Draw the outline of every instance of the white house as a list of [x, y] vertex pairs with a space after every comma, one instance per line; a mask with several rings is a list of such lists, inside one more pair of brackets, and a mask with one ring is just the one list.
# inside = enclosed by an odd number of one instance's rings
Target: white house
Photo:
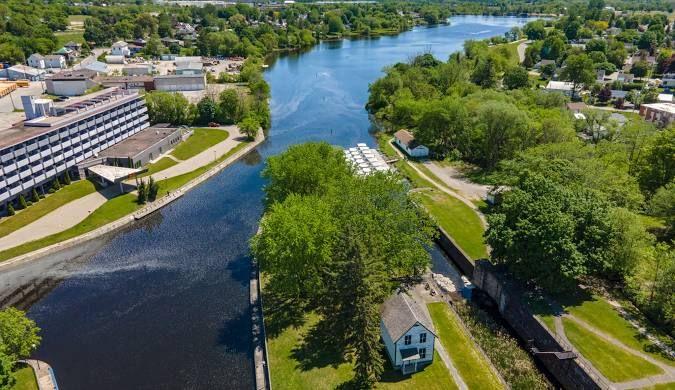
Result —
[[549, 81], [545, 89], [546, 91], [551, 92], [559, 92], [569, 96], [571, 96], [573, 92], [573, 83], [569, 82], [557, 81]]
[[425, 157], [429, 155], [429, 149], [425, 146], [418, 143], [417, 142], [414, 137], [408, 130], [402, 129], [394, 134], [395, 140], [394, 142], [410, 156], [413, 157]]
[[38, 69], [44, 69], [45, 67], [45, 60], [43, 56], [41, 54], [37, 53], [33, 53], [28, 57], [27, 62], [29, 66]]
[[111, 54], [111, 55], [116, 56], [121, 56], [128, 57], [132, 54], [128, 46], [128, 43], [123, 41], [117, 41], [112, 45]]
[[67, 65], [66, 60], [63, 55], [48, 55], [44, 57], [45, 67], [47, 68], [58, 69], [62, 69], [66, 68]]
[[405, 293], [399, 292], [388, 299], [383, 305], [381, 311], [381, 336], [386, 347], [388, 355], [393, 367], [401, 370], [404, 375], [415, 372], [433, 361], [435, 334], [432, 322], [422, 307]]

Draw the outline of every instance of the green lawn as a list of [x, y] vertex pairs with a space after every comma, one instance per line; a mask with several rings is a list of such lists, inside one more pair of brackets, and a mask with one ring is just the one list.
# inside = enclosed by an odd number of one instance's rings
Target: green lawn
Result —
[[[136, 202], [136, 195], [128, 193], [109, 200], [93, 212], [80, 223], [73, 227], [62, 232], [33, 241], [18, 246], [4, 251], [0, 252], [0, 262], [80, 235], [91, 231], [114, 221], [134, 212], [140, 207]], [[159, 186], [158, 198], [164, 196], [167, 191], [174, 191], [229, 157], [246, 146], [249, 142], [242, 142], [229, 151], [216, 161], [188, 173], [158, 182]]]
[[619, 315], [618, 311], [603, 298], [596, 295], [590, 300], [583, 301], [579, 304], [565, 306], [565, 310], [576, 317], [588, 323], [594, 327], [607, 333], [620, 341], [627, 346], [645, 352], [662, 361], [675, 366], [675, 361], [659, 353], [653, 352], [656, 347], [647, 339], [639, 334], [636, 328], [631, 325], [628, 321]]
[[675, 382], [671, 382], [671, 383], [660, 384], [648, 387], [641, 388], [640, 390], [675, 390]]
[[445, 349], [450, 356], [461, 377], [470, 389], [502, 389], [503, 387], [499, 379], [474, 343], [461, 327], [456, 317], [445, 302], [429, 303], [428, 308], [436, 329], [436, 333]]
[[22, 367], [15, 371], [16, 381], [15, 385], [11, 387], [11, 390], [38, 390], [38, 386], [36, 377], [32, 368], [23, 364]]
[[143, 177], [148, 176], [168, 168], [177, 164], [176, 161], [168, 157], [164, 157], [154, 163], [148, 164], [148, 170], [138, 177]]
[[[331, 389], [351, 380], [354, 375], [352, 362], [340, 362], [336, 356], [324, 349], [321, 350], [319, 356], [311, 355], [307, 356], [303, 355], [303, 342], [308, 339], [307, 334], [318, 321], [319, 317], [315, 314], [307, 314], [303, 325], [296, 327], [289, 326], [285, 329], [275, 338], [268, 338], [268, 348], [269, 364], [272, 386], [276, 389]], [[385, 370], [380, 381], [375, 387], [379, 389], [425, 389], [450, 390], [458, 388], [438, 355], [435, 354], [433, 363], [422, 371], [409, 376], [402, 376], [399, 371], [393, 370], [385, 355]]]
[[660, 368], [634, 355], [627, 352], [623, 349], [609, 343], [567, 318], [563, 318], [564, 329], [568, 338], [584, 357], [590, 361], [597, 369], [611, 381], [616, 382], [620, 382], [638, 379], [654, 375], [662, 374], [664, 372]]
[[22, 227], [40, 218], [65, 204], [94, 192], [96, 189], [94, 184], [88, 180], [80, 180], [62, 188], [54, 193], [48, 195], [43, 199], [24, 210], [19, 211], [16, 215], [9, 217], [2, 218], [0, 221], [0, 237], [5, 236]]
[[208, 128], [196, 128], [191, 136], [185, 141], [179, 144], [171, 153], [172, 155], [181, 160], [186, 160], [223, 141], [227, 139], [229, 135], [228, 131]]
[[70, 41], [81, 43], [85, 43], [84, 42], [83, 32], [57, 32], [53, 35], [55, 35], [57, 39], [57, 48], [61, 47]]
[[519, 58], [517, 50], [518, 45], [522, 42], [515, 41], [508, 43], [495, 45], [488, 48], [489, 52], [497, 52], [506, 54], [505, 58], [507, 58], [510, 65], [519, 65]]
[[487, 257], [487, 249], [483, 239], [483, 235], [484, 229], [476, 212], [464, 203], [438, 190], [429, 190], [416, 193], [415, 196], [424, 206], [436, 221], [454, 240], [464, 251], [467, 255], [473, 259], [483, 258]]
[[69, 15], [68, 18], [68, 22], [71, 23], [75, 22], [76, 23], [84, 23], [85, 20], [91, 18], [91, 16], [87, 15]]

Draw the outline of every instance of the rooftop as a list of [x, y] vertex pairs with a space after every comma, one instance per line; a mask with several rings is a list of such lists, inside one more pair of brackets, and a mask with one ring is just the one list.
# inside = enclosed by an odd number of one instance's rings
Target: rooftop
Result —
[[354, 166], [358, 173], [363, 175], [373, 173], [379, 171], [386, 172], [384, 171], [389, 171], [389, 167], [377, 150], [371, 149], [364, 143], [360, 143], [355, 147], [344, 150], [345, 159]]
[[138, 93], [133, 91], [114, 88], [108, 88], [95, 93], [72, 99], [62, 104], [53, 104], [58, 115], [45, 117], [41, 117], [30, 120], [19, 122], [12, 127], [0, 130], [0, 149], [37, 137], [52, 130], [91, 116], [108, 109], [110, 103], [122, 103], [138, 97]]
[[81, 70], [65, 71], [52, 75], [51, 80], [55, 81], [74, 80], [84, 80], [91, 79], [97, 75], [97, 72], [87, 69], [79, 69]]
[[573, 87], [573, 83], [569, 82], [557, 81], [549, 81], [549, 82], [546, 87], [546, 89], [552, 90], [571, 91]]
[[652, 104], [643, 104], [641, 107], [651, 108], [649, 109], [656, 110], [666, 112], [670, 114], [675, 114], [675, 104], [671, 103], [654, 103]]
[[99, 153], [98, 157], [107, 157], [126, 158], [135, 156], [158, 142], [159, 142], [179, 129], [176, 127], [172, 127], [168, 124], [158, 124], [153, 127], [147, 128], [104, 150]]
[[382, 321], [389, 335], [394, 342], [398, 340], [412, 327], [418, 323], [422, 325], [431, 332], [435, 331], [434, 327], [432, 322], [425, 312], [416, 301], [403, 292], [400, 292], [388, 298], [382, 306], [381, 311]]
[[401, 143], [405, 144], [408, 148], [413, 149], [420, 145], [415, 139], [414, 135], [407, 130], [405, 129], [401, 129], [394, 134], [395, 138], [399, 140]]
[[141, 172], [141, 169], [137, 169], [122, 167], [103, 165], [96, 165], [88, 168], [87, 169], [91, 172], [105, 179], [110, 182], [114, 183], [128, 178], [131, 176]]

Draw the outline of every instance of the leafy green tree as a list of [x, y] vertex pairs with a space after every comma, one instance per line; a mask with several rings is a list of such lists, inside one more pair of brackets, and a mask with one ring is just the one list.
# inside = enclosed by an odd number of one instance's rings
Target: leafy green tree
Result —
[[150, 201], [154, 201], [156, 198], [158, 194], [159, 190], [159, 185], [154, 179], [151, 175], [150, 177], [147, 186], [147, 199]]
[[631, 68], [631, 74], [632, 74], [636, 77], [641, 78], [647, 76], [651, 68], [651, 66], [645, 61], [640, 60], [634, 63]]
[[344, 25], [341, 19], [338, 15], [333, 15], [329, 16], [327, 20], [328, 28], [329, 33], [334, 34], [339, 34], [343, 32], [344, 30]]
[[531, 22], [527, 23], [523, 28], [523, 32], [527, 35], [528, 39], [533, 40], [541, 40], [545, 38], [546, 32], [544, 22], [540, 20], [538, 20]]
[[541, 57], [545, 59], [556, 60], [561, 57], [565, 49], [565, 41], [561, 37], [556, 34], [551, 34], [544, 40], [543, 45], [541, 51]]
[[440, 154], [445, 154], [454, 149], [464, 146], [467, 141], [467, 129], [470, 125], [467, 112], [463, 105], [459, 101], [452, 99], [444, 99], [442, 102], [426, 105], [423, 110], [417, 122], [417, 128], [415, 135], [421, 143], [428, 145]]
[[527, 70], [519, 66], [515, 66], [506, 70], [504, 74], [503, 79], [504, 86], [508, 89], [515, 89], [524, 88], [529, 86], [529, 78]]
[[240, 121], [237, 125], [242, 133], [246, 135], [249, 140], [254, 140], [258, 133], [260, 128], [260, 122], [255, 116], [251, 115], [247, 115], [245, 118]]
[[66, 185], [70, 185], [72, 183], [72, 179], [71, 178], [68, 170], [67, 170], [64, 175], [64, 184]]
[[150, 92], [145, 95], [146, 103], [151, 123], [170, 123], [176, 125], [191, 125], [194, 119], [194, 107], [181, 93], [175, 93], [159, 91]]
[[479, 159], [484, 167], [493, 169], [500, 160], [511, 157], [518, 151], [530, 145], [534, 140], [529, 135], [531, 130], [529, 119], [525, 113], [517, 109], [514, 105], [502, 102], [488, 101], [481, 105], [476, 112], [477, 126], [480, 132], [481, 155]]
[[657, 35], [652, 31], [647, 31], [640, 35], [638, 40], [637, 45], [639, 49], [648, 50], [650, 51], [657, 47], [658, 44], [657, 39]]
[[476, 84], [484, 88], [494, 88], [496, 84], [497, 80], [497, 66], [491, 56], [479, 60], [471, 75], [471, 81]]
[[232, 124], [238, 122], [243, 116], [246, 110], [245, 103], [242, 96], [234, 89], [226, 89], [219, 95], [218, 112], [219, 121], [226, 124]]
[[37, 326], [34, 321], [28, 318], [23, 311], [11, 307], [0, 311], [0, 350], [15, 361], [21, 359], [27, 358], [36, 347], [40, 344], [41, 338], [38, 334], [41, 330]]
[[23, 52], [19, 47], [12, 43], [7, 42], [0, 44], [0, 60], [9, 62], [11, 64], [25, 63], [25, 56]]
[[561, 71], [560, 75], [562, 79], [573, 83], [573, 96], [575, 96], [582, 85], [589, 85], [593, 83], [596, 77], [596, 75], [592, 61], [586, 54], [580, 54], [576, 55], [571, 55], [567, 58], [565, 63], [566, 65]]
[[11, 357], [6, 354], [0, 349], [0, 388], [5, 389], [12, 389], [16, 383], [16, 379], [14, 369], [14, 365], [15, 361]]
[[557, 68], [555, 64], [547, 64], [542, 66], [540, 70], [543, 77], [550, 79], [554, 76], [555, 73]]
[[203, 97], [197, 105], [198, 116], [198, 120], [200, 124], [205, 125], [215, 120], [217, 108], [216, 105], [212, 99], [208, 97]]
[[148, 189], [146, 184], [144, 180], [143, 179], [139, 180], [141, 181], [137, 180], [136, 184], [137, 190], [137, 203], [142, 205], [143, 204], [147, 203], [148, 197]]
[[671, 126], [657, 134], [652, 141], [650, 145], [646, 148], [638, 170], [639, 181], [643, 190], [651, 193], [657, 189], [671, 183], [675, 177], [675, 127]]
[[283, 201], [289, 194], [309, 195], [313, 194], [322, 195], [328, 191], [331, 183], [342, 177], [350, 175], [350, 168], [345, 160], [343, 152], [325, 143], [309, 143], [291, 146], [285, 153], [269, 158], [266, 166], [262, 173], [263, 177], [269, 180], [265, 187], [266, 203], [270, 204]]
[[16, 214], [14, 207], [12, 203], [8, 203], [7, 206], [7, 214], [8, 216], [12, 216]]

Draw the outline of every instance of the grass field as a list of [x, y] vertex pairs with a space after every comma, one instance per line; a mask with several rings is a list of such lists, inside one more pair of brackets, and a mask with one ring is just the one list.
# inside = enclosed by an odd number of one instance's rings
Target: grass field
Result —
[[518, 45], [522, 42], [515, 41], [513, 42], [491, 46], [488, 49], [489, 51], [494, 52], [499, 52], [503, 53], [508, 60], [508, 63], [512, 65], [519, 65], [519, 58], [517, 50]]
[[80, 180], [62, 188], [54, 193], [47, 196], [38, 202], [33, 204], [26, 209], [18, 211], [15, 216], [5, 217], [0, 220], [0, 237], [5, 236], [30, 223], [40, 218], [65, 204], [94, 192], [96, 189], [94, 184], [88, 180]]
[[449, 234], [468, 256], [474, 259], [483, 258], [487, 257], [487, 249], [483, 239], [483, 235], [484, 229], [478, 216], [475, 211], [462, 202], [438, 190], [416, 192], [415, 196], [425, 207], [440, 226]]
[[53, 35], [55, 35], [57, 39], [57, 47], [61, 47], [70, 41], [72, 41], [80, 43], [84, 43], [85, 41], [83, 36], [83, 32], [57, 32]]
[[181, 160], [186, 160], [227, 139], [229, 135], [228, 131], [206, 128], [196, 128], [191, 136], [185, 141], [179, 144], [171, 153], [172, 155]]
[[71, 24], [75, 23], [76, 24], [80, 24], [84, 23], [85, 20], [91, 18], [91, 16], [87, 15], [69, 15], [68, 18], [68, 22]]
[[18, 369], [15, 373], [16, 377], [16, 382], [14, 386], [12, 386], [10, 390], [38, 390], [38, 386], [36, 378], [33, 370], [31, 367], [23, 365], [23, 367]]
[[563, 322], [566, 334], [568, 338], [581, 353], [585, 357], [604, 375], [611, 381], [616, 382], [622, 382], [646, 377], [663, 373], [660, 368], [604, 340], [567, 318], [563, 318]]
[[176, 161], [168, 157], [164, 157], [154, 163], [152, 163], [147, 166], [148, 170], [138, 177], [145, 177], [153, 174], [168, 168], [177, 164]]
[[599, 296], [593, 296], [591, 300], [585, 300], [578, 304], [565, 306], [566, 311], [596, 328], [607, 333], [627, 346], [649, 354], [655, 358], [671, 365], [675, 365], [675, 361], [653, 351], [657, 348], [649, 340], [639, 334], [636, 328], [631, 325], [628, 321], [619, 315], [618, 311], [603, 298]]
[[[354, 375], [354, 365], [350, 362], [341, 362], [339, 357], [326, 349], [321, 349], [320, 354], [306, 354], [302, 343], [309, 339], [308, 334], [317, 323], [320, 318], [314, 314], [308, 314], [305, 318], [305, 323], [298, 327], [287, 327], [277, 336], [273, 338], [268, 338], [269, 362], [271, 381], [275, 389], [332, 389], [350, 381]], [[385, 355], [385, 371], [376, 387], [378, 389], [413, 389], [452, 390], [458, 388], [438, 355], [435, 354], [433, 363], [421, 371], [410, 376], [402, 376], [399, 371], [393, 370]]]
[[[20, 245], [16, 247], [0, 252], [0, 262], [47, 246], [81, 235], [91, 231], [114, 221], [132, 213], [142, 206], [136, 204], [136, 195], [128, 193], [109, 200], [93, 212], [79, 224], [62, 232]], [[228, 152], [216, 161], [188, 173], [158, 182], [159, 186], [158, 197], [162, 197], [167, 191], [174, 191], [229, 157], [246, 146], [249, 142], [242, 142]]]
[[461, 327], [457, 319], [445, 302], [429, 303], [427, 306], [435, 326], [437, 335], [451, 358], [461, 377], [470, 389], [502, 389], [503, 387], [500, 381], [474, 343]]

